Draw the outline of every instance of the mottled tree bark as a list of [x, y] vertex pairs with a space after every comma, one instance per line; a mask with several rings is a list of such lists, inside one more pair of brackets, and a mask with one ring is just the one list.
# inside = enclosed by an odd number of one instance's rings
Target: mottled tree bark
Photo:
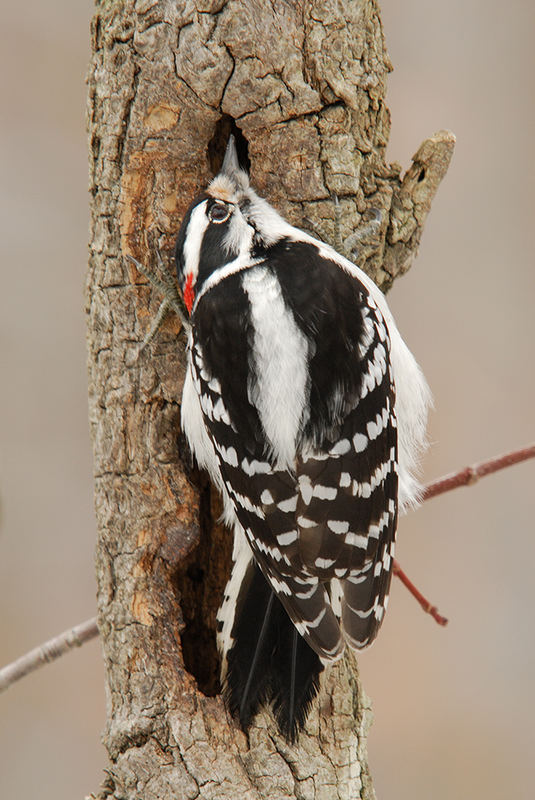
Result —
[[104, 739], [109, 753], [108, 780], [100, 796], [120, 799], [212, 798], [233, 800], [373, 797], [365, 746], [371, 710], [358, 681], [355, 657], [349, 655], [326, 675], [320, 699], [297, 746], [291, 748], [277, 735], [269, 712], [261, 714], [247, 739], [228, 716], [219, 693], [215, 644], [215, 614], [229, 567], [230, 533], [217, 526], [217, 500], [201, 477], [184, 473], [189, 459], [179, 440], [179, 407], [184, 369], [184, 337], [177, 320], [170, 317], [154, 342], [136, 359], [137, 350], [160, 299], [123, 256], [128, 253], [150, 266], [156, 245], [168, 253], [186, 207], [218, 167], [229, 130], [236, 124], [248, 147], [253, 185], [296, 225], [315, 228], [327, 241], [335, 239], [335, 195], [339, 198], [341, 239], [347, 242], [372, 209], [381, 211], [381, 222], [360, 244], [359, 262], [384, 289], [411, 264], [433, 196], [451, 158], [453, 136], [441, 132], [423, 143], [405, 177], [384, 159], [389, 132], [389, 115], [384, 100], [389, 63], [375, 0], [279, 0], [103, 0], [97, 3], [93, 22], [89, 93], [92, 212], [88, 295], [89, 402], [95, 462], [95, 492], [98, 529], [97, 562], [99, 623], [107, 672], [108, 721]]

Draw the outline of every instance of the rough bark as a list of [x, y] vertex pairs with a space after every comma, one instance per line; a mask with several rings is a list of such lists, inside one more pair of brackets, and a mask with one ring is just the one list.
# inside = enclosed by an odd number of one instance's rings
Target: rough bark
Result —
[[288, 746], [276, 733], [269, 713], [261, 714], [247, 739], [229, 719], [218, 691], [214, 628], [216, 610], [228, 568], [230, 535], [215, 524], [217, 501], [201, 478], [184, 473], [187, 459], [179, 439], [179, 407], [184, 369], [184, 339], [176, 319], [169, 319], [152, 344], [136, 359], [136, 351], [158, 306], [158, 298], [123, 255], [130, 254], [147, 265], [153, 262], [155, 244], [168, 252], [186, 206], [217, 168], [230, 127], [235, 123], [247, 141], [253, 185], [295, 224], [314, 227], [328, 240], [335, 239], [335, 195], [339, 198], [341, 237], [346, 242], [373, 209], [381, 211], [380, 225], [360, 243], [359, 261], [384, 289], [411, 264], [433, 196], [451, 158], [454, 137], [442, 132], [424, 142], [407, 173], [384, 161], [390, 119], [384, 100], [389, 63], [376, 2], [372, 0], [309, 0], [273, 3], [266, 0], [105, 0], [97, 3], [92, 28], [92, 58], [89, 74], [89, 109], [92, 211], [88, 296], [89, 404], [95, 463], [95, 500], [97, 519], [98, 616], [107, 671], [108, 721], [105, 738], [110, 761], [101, 797], [128, 798], [306, 799], [373, 797], [365, 746], [371, 711], [358, 681], [355, 657], [350, 656], [330, 671], [306, 730], [295, 747]]

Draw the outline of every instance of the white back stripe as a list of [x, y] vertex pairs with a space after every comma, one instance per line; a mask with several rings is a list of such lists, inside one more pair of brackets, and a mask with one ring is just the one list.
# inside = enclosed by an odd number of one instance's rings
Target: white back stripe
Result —
[[255, 367], [251, 374], [257, 379], [248, 387], [250, 400], [257, 409], [265, 433], [277, 463], [277, 468], [294, 468], [297, 436], [301, 426], [306, 403], [308, 364], [308, 342], [297, 325], [291, 312], [284, 302], [279, 281], [271, 272], [261, 267], [253, 267], [243, 274], [242, 285], [249, 298], [254, 329], [253, 356]]

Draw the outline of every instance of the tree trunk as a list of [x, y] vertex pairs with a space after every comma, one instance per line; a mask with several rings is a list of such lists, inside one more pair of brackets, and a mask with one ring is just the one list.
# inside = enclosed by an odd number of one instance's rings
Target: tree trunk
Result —
[[280, 0], [103, 0], [97, 3], [93, 23], [89, 91], [92, 212], [88, 297], [89, 403], [94, 448], [97, 543], [98, 614], [107, 674], [108, 720], [105, 736], [110, 762], [101, 797], [142, 798], [293, 799], [374, 797], [366, 759], [366, 734], [371, 718], [370, 706], [359, 684], [355, 658], [350, 654], [326, 674], [321, 696], [296, 747], [287, 745], [278, 735], [269, 711], [259, 715], [247, 739], [229, 718], [218, 690], [215, 615], [229, 568], [231, 534], [217, 525], [218, 502], [202, 477], [184, 473], [188, 460], [179, 435], [179, 408], [184, 370], [184, 337], [176, 318], [169, 318], [153, 343], [136, 358], [138, 346], [155, 313], [160, 299], [123, 256], [129, 253], [146, 265], [154, 263], [155, 246], [168, 253], [186, 207], [219, 166], [229, 131], [237, 126], [249, 151], [252, 185], [296, 225], [315, 228], [326, 240], [338, 239], [333, 196], [339, 198], [341, 241], [346, 243], [371, 209], [380, 211], [380, 224], [359, 245], [359, 262], [384, 289], [411, 264], [433, 196], [451, 157], [454, 137], [443, 132], [424, 142], [403, 179], [398, 166], [384, 163], [390, 120], [384, 99], [389, 63], [375, 0]]

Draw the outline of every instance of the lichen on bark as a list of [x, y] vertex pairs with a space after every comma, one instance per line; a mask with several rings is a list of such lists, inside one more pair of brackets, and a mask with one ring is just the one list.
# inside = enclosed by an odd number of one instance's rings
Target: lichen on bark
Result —
[[110, 759], [101, 798], [278, 798], [292, 800], [373, 797], [365, 747], [371, 712], [359, 683], [354, 655], [331, 670], [299, 744], [292, 748], [278, 736], [269, 711], [260, 714], [247, 739], [228, 717], [217, 687], [214, 641], [215, 612], [228, 568], [230, 534], [217, 525], [218, 502], [205, 482], [190, 481], [187, 456], [179, 438], [179, 407], [184, 369], [184, 338], [177, 320], [170, 317], [154, 342], [136, 359], [137, 348], [160, 301], [124, 255], [152, 264], [156, 245], [168, 253], [186, 206], [211, 177], [231, 126], [236, 126], [247, 145], [253, 185], [295, 224], [314, 228], [327, 240], [335, 239], [335, 195], [340, 207], [340, 236], [345, 241], [377, 210], [380, 222], [369, 239], [360, 242], [359, 262], [385, 290], [411, 264], [434, 193], [452, 156], [453, 136], [443, 132], [425, 141], [406, 174], [384, 160], [390, 124], [385, 98], [389, 68], [377, 3], [372, 0], [313, 0], [273, 3], [268, 0], [111, 0], [97, 3], [92, 26], [92, 58], [89, 73], [91, 227], [87, 298], [90, 423], [94, 448], [97, 543], [98, 614], [107, 676], [108, 718], [105, 740]]

